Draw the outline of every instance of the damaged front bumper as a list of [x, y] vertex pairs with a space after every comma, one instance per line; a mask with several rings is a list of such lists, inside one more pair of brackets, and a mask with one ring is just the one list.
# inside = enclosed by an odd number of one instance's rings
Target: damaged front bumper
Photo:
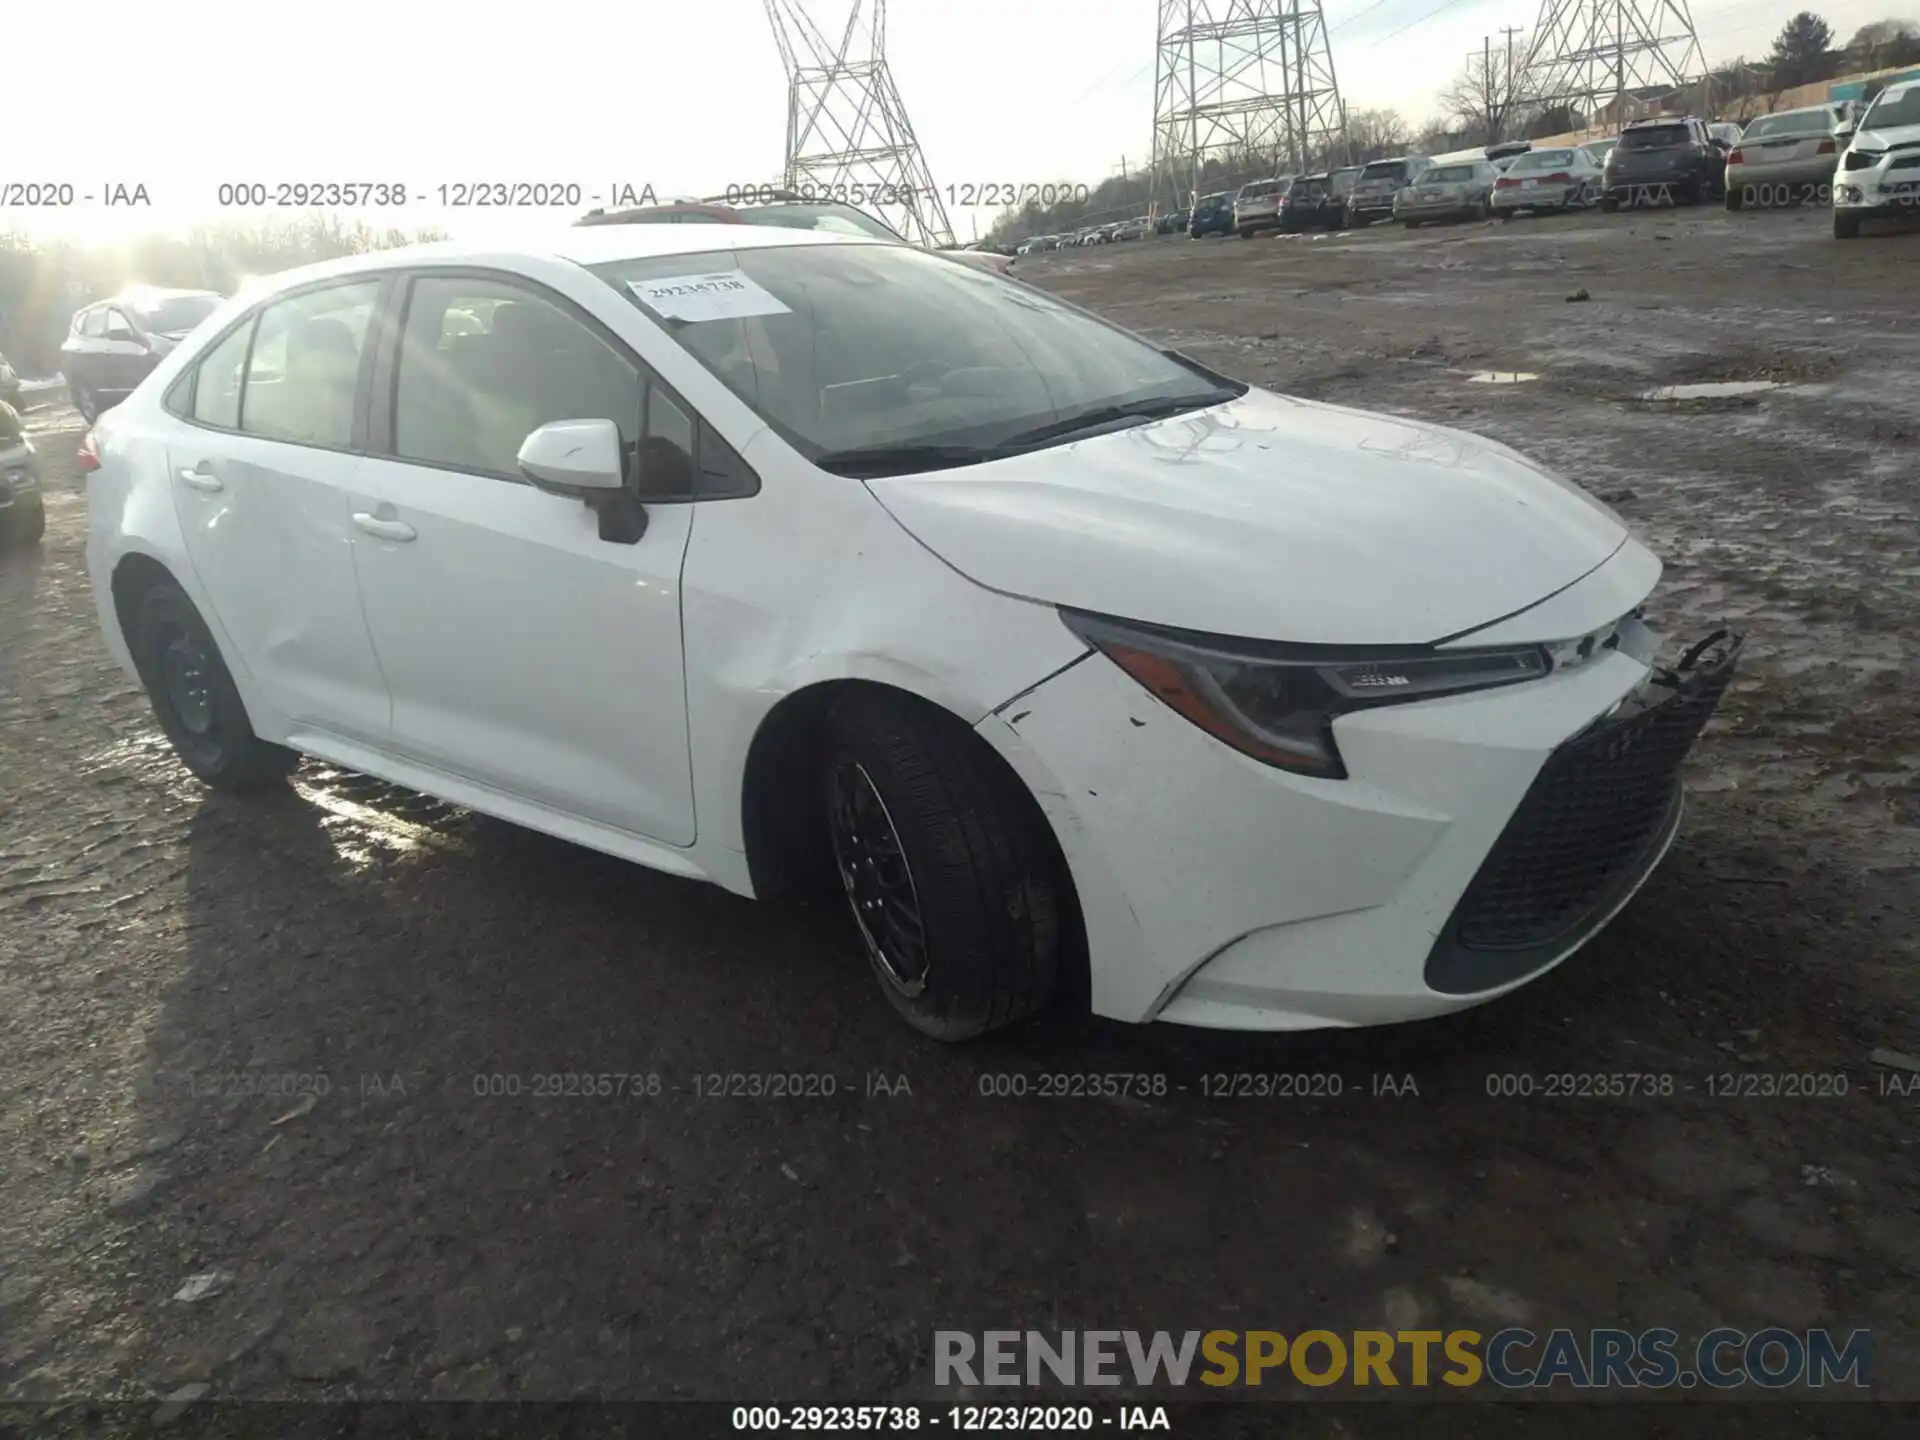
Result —
[[1650, 664], [1657, 638], [1627, 621], [1586, 657], [1524, 686], [1369, 709], [1335, 722], [1349, 780], [1295, 776], [1241, 755], [1149, 697], [1105, 656], [1090, 655], [979, 727], [1035, 792], [1066, 854], [1086, 922], [1096, 1014], [1247, 1031], [1390, 1024], [1479, 1005], [1540, 975], [1599, 932], [1656, 866], [1677, 829], [1681, 764], [1729, 683], [1741, 642], [1717, 633], [1668, 670]]
[[1683, 807], [1682, 765], [1731, 681], [1744, 639], [1722, 629], [1691, 648], [1676, 667], [1656, 669], [1632, 696], [1553, 751], [1456, 907], [1427, 959], [1424, 980], [1437, 993], [1466, 996], [1499, 989], [1551, 966], [1601, 930], [1658, 865], [1677, 832]]

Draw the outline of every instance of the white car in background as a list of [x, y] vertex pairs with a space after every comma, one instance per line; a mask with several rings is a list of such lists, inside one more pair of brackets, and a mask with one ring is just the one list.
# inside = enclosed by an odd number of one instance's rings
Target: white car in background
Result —
[[433, 246], [356, 256], [292, 272], [222, 310], [89, 436], [88, 563], [108, 647], [141, 683], [182, 762], [211, 786], [273, 782], [303, 753], [745, 896], [837, 877], [883, 993], [926, 1034], [959, 1040], [1031, 1014], [1072, 977], [1102, 1016], [1257, 1029], [1360, 1025], [1435, 1015], [1492, 999], [1551, 968], [1600, 930], [1658, 863], [1680, 823], [1682, 761], [1729, 680], [1740, 642], [1720, 632], [1668, 667], [1639, 613], [1661, 566], [1608, 509], [1508, 448], [1464, 433], [1253, 390], [1036, 290], [894, 243], [765, 227], [619, 225], [569, 229], [538, 250]]
[[1872, 102], [1840, 158], [1833, 179], [1833, 226], [1836, 239], [1855, 239], [1865, 219], [1920, 216], [1920, 80], [1888, 87]]

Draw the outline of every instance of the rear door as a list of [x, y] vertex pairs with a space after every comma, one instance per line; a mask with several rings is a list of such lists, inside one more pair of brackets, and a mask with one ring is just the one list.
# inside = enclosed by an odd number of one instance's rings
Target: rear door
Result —
[[236, 658], [295, 731], [311, 727], [375, 745], [385, 739], [389, 716], [387, 693], [361, 613], [349, 539], [348, 492], [360, 464], [354, 402], [380, 279], [328, 283], [269, 303], [214, 344], [198, 362], [167, 448], [176, 508], [196, 575]]
[[[680, 627], [680, 574], [696, 507], [653, 504], [638, 541], [603, 538], [595, 513], [579, 500], [538, 490], [519, 476], [515, 457], [528, 432], [552, 420], [614, 419], [644, 476], [656, 456], [692, 456], [696, 418], [646, 371], [605, 325], [574, 301], [525, 278], [496, 271], [415, 272], [398, 301], [396, 335], [373, 385], [372, 449], [354, 489], [352, 546], [366, 620], [393, 698], [392, 751], [406, 759], [554, 811], [679, 846], [696, 838]], [[455, 336], [446, 323], [450, 314], [480, 317], [484, 333]]]

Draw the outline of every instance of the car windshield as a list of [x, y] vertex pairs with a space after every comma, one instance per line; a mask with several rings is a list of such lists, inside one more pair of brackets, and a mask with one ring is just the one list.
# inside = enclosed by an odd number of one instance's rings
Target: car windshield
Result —
[[744, 207], [738, 211], [739, 218], [748, 224], [856, 235], [898, 242], [904, 238], [876, 219], [853, 207], [829, 203], [782, 203], [773, 205]]
[[1865, 117], [1860, 128], [1864, 130], [1885, 129], [1920, 125], [1920, 86], [1913, 86], [1897, 92], [1889, 91], [1877, 98]]
[[1469, 182], [1475, 177], [1476, 167], [1470, 164], [1435, 167], [1422, 177], [1422, 184], [1443, 184]]
[[851, 243], [716, 251], [623, 261], [592, 267], [594, 272], [663, 324], [669, 335], [800, 452], [829, 468], [857, 474], [907, 473], [985, 459], [1047, 441], [1071, 439], [1074, 418], [1119, 407], [1166, 414], [1220, 403], [1246, 391], [1044, 293], [904, 246]]
[[1517, 157], [1509, 168], [1507, 173], [1514, 174], [1541, 172], [1564, 168], [1573, 163], [1574, 152], [1570, 149], [1533, 151]]
[[220, 297], [212, 295], [190, 295], [130, 302], [126, 305], [143, 329], [152, 334], [174, 334], [189, 331], [221, 305]]
[[1403, 160], [1394, 161], [1377, 161], [1366, 166], [1361, 174], [1361, 181], [1390, 180], [1402, 181], [1407, 178], [1408, 170], [1407, 162]]
[[1693, 137], [1688, 127], [1680, 124], [1651, 126], [1624, 131], [1619, 140], [1619, 148], [1626, 150], [1647, 150], [1673, 147], [1691, 143]]

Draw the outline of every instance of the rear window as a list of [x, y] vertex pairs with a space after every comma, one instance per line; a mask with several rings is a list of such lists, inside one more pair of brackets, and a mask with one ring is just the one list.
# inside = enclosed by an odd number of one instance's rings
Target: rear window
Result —
[[1402, 181], [1407, 178], [1409, 168], [1407, 162], [1403, 160], [1373, 162], [1365, 167], [1361, 174], [1361, 180], [1368, 181], [1388, 179]]
[[1244, 199], [1259, 198], [1276, 194], [1285, 188], [1284, 182], [1274, 179], [1267, 179], [1248, 183], [1239, 191], [1239, 198]]
[[1824, 135], [1831, 132], [1833, 121], [1831, 113], [1822, 108], [1780, 113], [1759, 118], [1750, 123], [1742, 134], [1741, 139], [1755, 139], [1799, 134], [1812, 135]]
[[1566, 167], [1573, 162], [1574, 153], [1571, 149], [1533, 151], [1516, 158], [1506, 173], [1513, 174], [1543, 172]]
[[1624, 150], [1648, 150], [1688, 145], [1694, 141], [1691, 130], [1683, 124], [1653, 126], [1625, 131], [1620, 138], [1619, 147]]
[[1470, 181], [1475, 177], [1476, 167], [1470, 164], [1435, 167], [1422, 177], [1422, 183], [1435, 184], [1458, 183]]

